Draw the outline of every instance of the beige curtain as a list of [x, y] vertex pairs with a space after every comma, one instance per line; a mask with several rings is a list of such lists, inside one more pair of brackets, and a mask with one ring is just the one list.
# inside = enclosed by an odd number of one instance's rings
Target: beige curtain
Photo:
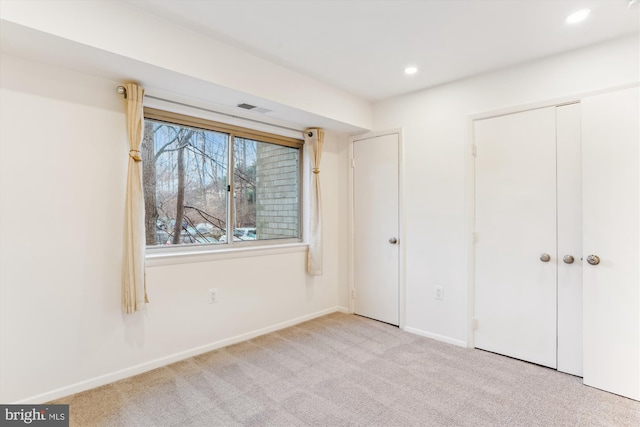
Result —
[[122, 290], [122, 310], [126, 313], [133, 313], [144, 308], [144, 304], [148, 302], [145, 279], [145, 245], [144, 204], [142, 182], [142, 162], [140, 150], [142, 142], [144, 125], [143, 106], [144, 89], [134, 84], [126, 84], [125, 87], [127, 128], [130, 145], [128, 161], [128, 168], [126, 200], [125, 237]]
[[322, 276], [323, 262], [322, 227], [322, 202], [320, 182], [320, 166], [324, 135], [323, 129], [307, 129], [304, 134], [305, 142], [305, 146], [309, 152], [311, 160], [312, 172], [310, 187], [310, 199], [309, 230], [308, 234], [309, 242], [309, 247], [307, 259], [307, 271], [309, 275], [316, 276]]

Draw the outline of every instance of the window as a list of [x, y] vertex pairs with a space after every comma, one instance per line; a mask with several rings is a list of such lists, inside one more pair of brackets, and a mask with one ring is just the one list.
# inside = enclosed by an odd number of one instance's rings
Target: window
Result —
[[145, 109], [145, 125], [141, 156], [143, 160], [143, 187], [145, 202], [145, 227], [147, 248], [171, 245], [237, 245], [246, 242], [300, 239], [300, 172], [302, 140], [294, 139], [153, 109]]

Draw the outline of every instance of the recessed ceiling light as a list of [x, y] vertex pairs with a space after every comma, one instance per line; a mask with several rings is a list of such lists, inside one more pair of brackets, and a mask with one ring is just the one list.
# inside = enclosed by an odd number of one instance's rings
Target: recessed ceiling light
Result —
[[418, 68], [414, 66], [409, 66], [404, 69], [405, 74], [410, 75], [416, 74], [418, 70]]
[[590, 13], [590, 9], [582, 9], [570, 15], [566, 18], [566, 23], [571, 24], [573, 24], [581, 22], [587, 18]]

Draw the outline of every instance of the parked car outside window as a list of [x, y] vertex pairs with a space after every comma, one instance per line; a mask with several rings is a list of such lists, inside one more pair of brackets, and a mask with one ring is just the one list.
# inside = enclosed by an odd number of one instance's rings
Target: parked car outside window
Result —
[[[233, 241], [243, 241], [256, 240], [257, 235], [255, 227], [239, 228], [234, 229], [233, 237]], [[219, 239], [220, 242], [226, 242], [227, 240], [226, 234]]]

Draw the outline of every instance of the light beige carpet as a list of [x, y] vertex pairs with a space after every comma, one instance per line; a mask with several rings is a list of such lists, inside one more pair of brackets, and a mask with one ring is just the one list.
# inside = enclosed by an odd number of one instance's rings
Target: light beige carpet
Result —
[[549, 369], [483, 351], [461, 348], [403, 332], [397, 328], [358, 316], [336, 313], [292, 327], [189, 359], [137, 376], [53, 402], [70, 404], [71, 425], [78, 426], [296, 426], [586, 426], [640, 426], [640, 403], [582, 385], [581, 379]]

